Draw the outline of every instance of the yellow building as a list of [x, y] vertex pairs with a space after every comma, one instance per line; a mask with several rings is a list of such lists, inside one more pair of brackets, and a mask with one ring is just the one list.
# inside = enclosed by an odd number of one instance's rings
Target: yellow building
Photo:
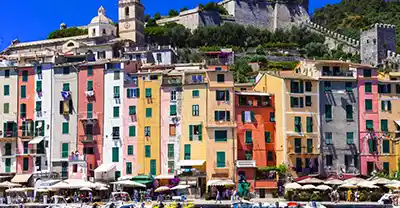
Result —
[[138, 174], [145, 174], [160, 175], [160, 152], [161, 154], [160, 145], [160, 91], [162, 76], [161, 72], [142, 72], [137, 74], [138, 78], [138, 86], [140, 90], [140, 95], [137, 107], [138, 134], [137, 141], [137, 170]]
[[234, 172], [235, 169], [236, 153], [237, 146], [236, 141], [234, 110], [234, 84], [232, 71], [224, 71], [208, 70], [207, 73], [208, 86], [207, 117], [206, 131], [207, 137], [207, 179], [234, 180], [235, 173]]
[[[319, 137], [318, 90], [318, 80], [302, 75], [291, 72], [282, 72], [279, 74], [263, 74], [257, 82], [255, 86], [255, 91], [271, 93], [275, 95], [275, 100], [276, 132], [275, 136], [276, 140], [276, 159], [277, 165], [284, 163], [290, 167], [299, 170], [310, 165], [306, 163], [318, 163], [320, 136]], [[292, 175], [296, 176], [298, 171], [294, 171]]]

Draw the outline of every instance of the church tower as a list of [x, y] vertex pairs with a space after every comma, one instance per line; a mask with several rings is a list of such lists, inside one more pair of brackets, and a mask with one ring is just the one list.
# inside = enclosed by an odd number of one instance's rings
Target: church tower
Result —
[[119, 0], [118, 9], [119, 7], [119, 37], [124, 39], [128, 39], [134, 41], [138, 45], [144, 45], [144, 7], [139, 0]]

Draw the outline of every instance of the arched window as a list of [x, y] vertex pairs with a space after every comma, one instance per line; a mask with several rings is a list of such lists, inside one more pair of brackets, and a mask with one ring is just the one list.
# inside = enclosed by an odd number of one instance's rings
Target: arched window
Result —
[[74, 45], [75, 44], [71, 42], [69, 43], [68, 43], [67, 47], [73, 47]]
[[108, 34], [106, 33], [106, 29], [103, 29], [102, 32], [103, 36], [104, 35]]
[[125, 16], [128, 17], [129, 17], [130, 13], [129, 11], [129, 7], [125, 7]]
[[92, 29], [92, 36], [96, 36], [96, 29], [94, 29], [96, 28]]

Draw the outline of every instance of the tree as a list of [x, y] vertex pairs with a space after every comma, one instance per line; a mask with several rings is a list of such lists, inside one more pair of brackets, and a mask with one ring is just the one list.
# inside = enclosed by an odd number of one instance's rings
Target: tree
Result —
[[161, 19], [161, 14], [158, 12], [154, 14], [154, 19], [157, 20]]
[[157, 26], [156, 20], [153, 18], [149, 18], [151, 19], [148, 19], [146, 26], [146, 27], [150, 27]]
[[50, 33], [47, 39], [52, 39], [68, 37], [83, 35], [87, 35], [88, 34], [88, 30], [86, 29], [81, 29], [76, 27], [72, 27], [70, 28], [63, 29], [61, 30], [57, 30]]
[[147, 22], [151, 19], [151, 16], [148, 14], [147, 13], [144, 17], [144, 21]]
[[306, 51], [307, 49], [307, 54], [308, 58], [314, 58], [312, 57], [320, 58], [322, 58], [320, 57], [326, 58], [328, 54], [328, 58], [329, 56], [329, 50], [327, 46], [325, 44], [321, 43], [313, 42], [311, 42], [306, 45], [305, 46]]
[[252, 70], [251, 66], [248, 65], [248, 61], [244, 59], [240, 59], [236, 61], [235, 64], [230, 67], [230, 71], [233, 71], [233, 74], [235, 82], [244, 83], [248, 82], [248, 78], [249, 78], [252, 71]]
[[173, 9], [171, 9], [170, 11], [169, 9], [168, 16], [169, 17], [174, 17], [179, 15], [178, 11], [177, 11]]
[[180, 12], [182, 12], [188, 10], [188, 8], [186, 6], [182, 8], [181, 7]]

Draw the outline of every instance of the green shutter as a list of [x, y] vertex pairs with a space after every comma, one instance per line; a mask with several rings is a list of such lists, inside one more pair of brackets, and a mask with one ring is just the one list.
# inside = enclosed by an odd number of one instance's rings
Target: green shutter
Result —
[[202, 124], [200, 124], [199, 127], [199, 136], [198, 134], [199, 138], [199, 141], [202, 141]]
[[325, 142], [328, 146], [329, 145], [333, 144], [332, 137], [332, 133], [330, 132], [325, 132]]
[[133, 145], [128, 145], [127, 154], [130, 155], [134, 155]]
[[151, 157], [151, 149], [150, 145], [145, 145], [145, 157], [147, 158]]
[[168, 144], [168, 158], [172, 158], [170, 159], [174, 158], [175, 152], [174, 148], [174, 144]]
[[93, 89], [93, 81], [92, 80], [88, 80], [87, 83], [87, 91], [92, 91]]
[[389, 111], [393, 110], [392, 109], [391, 101], [387, 101], [387, 110]]
[[230, 100], [230, 92], [231, 91], [227, 90], [225, 92], [225, 100], [228, 101]]
[[93, 66], [88, 66], [87, 72], [87, 76], [93, 76]]
[[170, 105], [170, 114], [171, 116], [176, 115], [177, 115], [176, 108], [178, 106], [174, 105]]
[[26, 71], [22, 71], [22, 80], [23, 82], [27, 82], [28, 80], [28, 71], [24, 70]]
[[383, 162], [383, 168], [384, 172], [389, 173], [390, 171], [390, 165], [389, 164], [391, 163], [387, 162]]
[[216, 153], [217, 155], [217, 168], [222, 168], [226, 167], [225, 154], [225, 152], [218, 152]]
[[4, 103], [3, 106], [4, 104], [3, 108], [4, 106], [3, 112], [4, 114], [8, 114], [9, 112], [9, 107], [10, 107], [9, 103]]
[[146, 97], [147, 98], [151, 98], [152, 97], [152, 93], [151, 88], [147, 88], [145, 89]]
[[156, 175], [157, 174], [156, 167], [156, 160], [152, 159], [154, 160], [150, 160], [150, 174], [152, 175]]
[[4, 85], [4, 95], [6, 96], [10, 95], [10, 86], [8, 85]]
[[63, 122], [62, 125], [62, 134], [68, 134], [69, 132], [69, 123], [67, 122]]
[[275, 112], [270, 112], [270, 122], [275, 122]]
[[367, 111], [372, 110], [372, 100], [370, 99], [365, 99], [365, 110]]
[[219, 121], [219, 111], [214, 111], [214, 121]]
[[374, 143], [372, 139], [369, 139], [368, 142], [369, 148], [369, 152], [372, 153], [374, 152]]
[[193, 90], [192, 93], [192, 97], [195, 97], [193, 98], [198, 97], [199, 97], [199, 90]]
[[41, 66], [37, 66], [36, 70], [37, 72], [37, 74], [42, 74], [42, 67]]
[[114, 118], [118, 118], [119, 116], [119, 112], [120, 110], [118, 106], [114, 106], [116, 107], [113, 107], [113, 116]]
[[136, 126], [129, 126], [129, 137], [135, 137], [136, 135]]
[[185, 144], [184, 147], [184, 160], [190, 160], [191, 158], [191, 145], [189, 144]]
[[265, 133], [265, 143], [271, 143], [271, 133], [267, 131]]
[[146, 116], [147, 118], [151, 118], [152, 116], [152, 108], [146, 108]]
[[45, 121], [42, 121], [42, 125], [41, 129], [40, 136], [44, 136], [45, 132], [44, 128], [45, 130]]
[[91, 103], [87, 103], [87, 118], [93, 118], [93, 104]]
[[21, 87], [21, 96], [20, 97], [22, 98], [26, 98], [26, 86], [24, 85], [22, 86]]
[[140, 89], [138, 88], [135, 89], [136, 93], [136, 97], [139, 98], [140, 96]]
[[295, 125], [295, 132], [301, 132], [302, 131], [301, 128], [301, 117], [297, 117], [296, 115], [294, 123]]
[[112, 162], [119, 162], [119, 148], [117, 147], [112, 147]]
[[354, 144], [354, 133], [352, 132], [347, 132], [346, 134], [346, 138], [347, 144], [350, 144], [348, 145], [353, 144]]
[[136, 115], [136, 106], [129, 106], [129, 115]]
[[295, 138], [295, 142], [294, 140], [295, 144], [295, 153], [301, 153], [301, 147], [302, 149], [301, 144], [301, 138]]
[[366, 120], [366, 129], [371, 130], [373, 129], [373, 121], [371, 120]]
[[62, 158], [68, 158], [69, 150], [69, 144], [67, 143], [62, 143]]
[[252, 131], [250, 130], [246, 130], [245, 135], [245, 143], [248, 144], [252, 144]]
[[306, 119], [307, 125], [307, 133], [312, 133], [313, 131], [313, 121], [312, 117], [307, 117], [307, 121]]
[[126, 173], [127, 175], [132, 174], [132, 162], [126, 162]]
[[390, 140], [383, 140], [383, 153], [388, 154], [390, 153]]
[[387, 132], [388, 130], [388, 120], [384, 119], [382, 119], [381, 122], [381, 131], [383, 132]]
[[120, 87], [118, 86], [114, 86], [113, 90], [114, 94], [114, 98], [120, 98]]
[[312, 153], [313, 145], [313, 140], [311, 139], [307, 139], [307, 153]]
[[29, 158], [23, 158], [23, 171], [28, 171], [29, 169]]
[[189, 125], [189, 140], [192, 141], [193, 139], [193, 125]]
[[42, 110], [42, 102], [40, 101], [36, 101], [36, 111], [39, 112]]
[[332, 106], [330, 105], [325, 105], [325, 119], [329, 121], [332, 120]]
[[365, 93], [371, 93], [372, 91], [372, 83], [366, 82], [365, 85]]
[[69, 83], [64, 83], [63, 86], [63, 91], [70, 91], [70, 87]]
[[386, 101], [381, 101], [381, 110], [382, 112], [386, 111], [385, 102]]
[[349, 120], [353, 120], [353, 109], [352, 105], [346, 105], [346, 119]]
[[42, 81], [36, 81], [36, 92], [42, 92]]
[[251, 120], [252, 122], [256, 122], [255, 113], [252, 111], [250, 111], [251, 115]]

